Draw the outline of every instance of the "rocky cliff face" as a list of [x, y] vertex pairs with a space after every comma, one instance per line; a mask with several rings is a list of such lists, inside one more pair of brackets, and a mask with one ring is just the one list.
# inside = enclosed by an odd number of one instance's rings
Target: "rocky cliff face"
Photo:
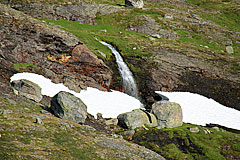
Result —
[[[109, 87], [112, 77], [112, 73], [109, 67], [108, 67], [73, 35], [60, 29], [52, 27], [23, 13], [10, 8], [1, 4], [0, 9], [1, 16], [0, 19], [2, 25], [1, 28], [1, 46], [0, 50], [1, 58], [1, 63], [3, 70], [3, 72], [10, 69], [13, 73], [16, 72], [16, 64], [20, 64], [30, 65], [24, 70], [21, 68], [17, 68], [19, 72], [25, 71], [38, 73], [50, 78], [57, 83], [63, 83], [70, 88], [79, 91], [87, 86], [92, 86], [104, 90], [106, 89], [96, 82], [104, 82], [105, 87]], [[2, 78], [7, 82], [12, 73], [10, 72], [6, 74], [1, 75], [9, 78]], [[37, 67], [30, 67], [32, 66], [39, 66]]]
[[[142, 86], [143, 90], [146, 94], [146, 98], [151, 96], [151, 90], [176, 91], [185, 91], [189, 92], [198, 93], [207, 97], [212, 98], [221, 103], [227, 106], [233, 107], [239, 110], [240, 94], [240, 89], [239, 74], [234, 74], [227, 72], [222, 68], [212, 65], [210, 60], [206, 60], [188, 56], [183, 54], [179, 54], [174, 51], [166, 49], [161, 48], [155, 52], [156, 54], [153, 58], [146, 60], [145, 67], [145, 71], [149, 76], [145, 81]], [[150, 66], [155, 66], [151, 68]], [[142, 78], [141, 76], [138, 78]]]

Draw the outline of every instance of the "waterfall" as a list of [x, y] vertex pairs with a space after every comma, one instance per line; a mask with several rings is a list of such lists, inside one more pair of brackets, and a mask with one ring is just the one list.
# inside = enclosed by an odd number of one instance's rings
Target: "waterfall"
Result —
[[138, 91], [136, 83], [132, 73], [125, 62], [124, 63], [123, 59], [118, 51], [111, 45], [105, 42], [101, 41], [98, 41], [109, 48], [115, 56], [117, 65], [118, 65], [118, 69], [120, 73], [123, 83], [123, 87], [125, 91], [125, 93], [138, 99], [140, 99], [138, 93]]

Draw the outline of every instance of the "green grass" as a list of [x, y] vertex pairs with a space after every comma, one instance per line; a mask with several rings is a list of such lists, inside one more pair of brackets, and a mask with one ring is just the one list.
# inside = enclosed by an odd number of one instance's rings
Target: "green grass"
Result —
[[89, 137], [94, 133], [87, 132], [89, 133], [83, 136], [82, 132], [86, 132], [80, 128], [82, 127], [71, 128], [61, 127], [59, 119], [53, 116], [47, 116], [43, 118], [44, 125], [40, 125], [35, 123], [35, 116], [43, 116], [43, 114], [40, 114], [41, 107], [37, 106], [32, 106], [17, 104], [14, 105], [9, 103], [7, 99], [0, 98], [0, 110], [12, 110], [12, 113], [2, 115], [4, 114], [0, 111], [1, 126], [0, 135], [1, 133], [0, 142], [0, 159], [34, 159], [33, 156], [37, 156], [44, 157], [42, 159], [88, 159], [99, 160], [101, 159], [94, 150], [99, 148], [92, 142]]
[[33, 64], [23, 63], [15, 63], [13, 66], [15, 70], [20, 71], [24, 70], [23, 71], [27, 70], [28, 67], [33, 67], [37, 69], [39, 69], [41, 68]]
[[[151, 128], [147, 131], [143, 130], [138, 131], [136, 135], [134, 135], [133, 140], [138, 143], [159, 153], [168, 159], [213, 159], [211, 160], [220, 159], [227, 159], [227, 157], [231, 156], [235, 159], [239, 158], [240, 152], [239, 148], [240, 140], [240, 135], [235, 133], [230, 132], [221, 130], [222, 131], [217, 131], [213, 129], [208, 129], [212, 132], [209, 134], [204, 133], [205, 127], [198, 126], [200, 133], [191, 133], [189, 130], [190, 127], [195, 127], [195, 125], [188, 124], [184, 124], [183, 126], [170, 129], [155, 129]], [[225, 145], [230, 146], [226, 149]]]
[[[233, 41], [234, 53], [230, 55], [226, 53], [225, 46], [221, 44], [225, 41], [221, 40], [215, 40], [208, 37], [214, 36], [212, 28], [196, 25], [198, 24], [193, 24], [180, 19], [173, 19], [179, 22], [187, 29], [173, 29], [168, 23], [161, 19], [166, 12], [163, 8], [176, 8], [179, 10], [186, 11], [186, 8], [180, 5], [169, 4], [149, 2], [146, 2], [146, 6], [150, 8], [146, 10], [128, 8], [124, 11], [109, 14], [101, 16], [98, 13], [94, 21], [96, 25], [84, 24], [80, 24], [76, 22], [64, 20], [60, 20], [56, 21], [45, 19], [46, 22], [62, 26], [67, 31], [72, 33], [76, 36], [93, 52], [100, 58], [104, 60], [111, 60], [113, 59], [111, 51], [105, 46], [99, 43], [95, 38], [108, 42], [118, 49], [124, 58], [129, 58], [139, 60], [138, 57], [149, 57], [154, 55], [151, 51], [160, 47], [169, 48], [179, 53], [198, 58], [208, 61], [212, 61], [215, 65], [219, 67], [218, 64], [225, 65], [224, 69], [231, 72], [235, 73], [239, 72], [240, 68], [238, 63], [240, 56], [240, 45]], [[206, 10], [202, 10], [198, 8], [192, 9], [191, 12], [197, 14], [206, 20], [210, 20], [222, 26], [213, 28], [219, 33], [223, 32], [224, 28], [235, 31], [240, 31], [240, 18], [239, 20], [240, 13], [233, 1], [229, 1], [229, 5], [225, 5], [223, 1], [217, 0], [212, 0], [208, 1], [204, 0], [189, 0], [186, 2], [205, 8], [215, 10], [219, 10], [222, 14], [215, 14]], [[177, 41], [173, 41], [162, 38], [152, 41], [148, 40], [149, 36], [142, 33], [130, 32], [126, 30], [131, 26], [141, 25], [144, 21], [138, 18], [143, 16], [148, 16], [152, 18], [161, 25], [163, 29], [170, 29], [176, 32], [181, 38]], [[123, 1], [118, 1], [96, 0], [97, 3], [111, 3], [115, 5], [120, 5], [124, 3]], [[135, 72], [141, 72], [137, 67], [129, 64], [130, 68]], [[104, 53], [106, 57], [105, 59], [99, 52], [99, 51]], [[231, 39], [228, 35], [226, 38]], [[108, 32], [104, 32], [105, 29]], [[193, 38], [189, 38], [190, 35]]]
[[[96, 39], [102, 40], [112, 44], [113, 45], [124, 55], [129, 56], [138, 56], [136, 55], [144, 56], [148, 56], [151, 54], [147, 52], [144, 52], [140, 47], [135, 50], [132, 49], [137, 46], [138, 42], [142, 42], [145, 40], [147, 40], [147, 36], [145, 34], [125, 31], [120, 28], [108, 23], [105, 24], [105, 21], [101, 20], [97, 20], [98, 25], [82, 24], [77, 23], [79, 22], [74, 21], [60, 20], [56, 21], [45, 19], [45, 21], [49, 23], [53, 23], [57, 25], [61, 25], [67, 31], [74, 34], [76, 36], [92, 51], [99, 57], [103, 59], [105, 58], [101, 55], [101, 54], [97, 52], [98, 50], [106, 54], [107, 58], [105, 59], [109, 60], [111, 58], [112, 54], [110, 50], [105, 46], [98, 42]], [[108, 31], [106, 32], [102, 31], [104, 30]], [[99, 24], [102, 23], [104, 24]]]
[[187, 0], [188, 3], [191, 3], [200, 6], [200, 7], [215, 10], [220, 12], [217, 14], [213, 14], [205, 12], [200, 12], [201, 16], [205, 18], [211, 20], [224, 27], [226, 27], [231, 30], [233, 30], [239, 32], [240, 30], [240, 11], [237, 2], [233, 0]]

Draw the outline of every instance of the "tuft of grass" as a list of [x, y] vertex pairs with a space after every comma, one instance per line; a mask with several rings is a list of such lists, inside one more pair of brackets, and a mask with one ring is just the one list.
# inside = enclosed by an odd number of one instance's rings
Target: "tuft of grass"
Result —
[[23, 63], [16, 63], [14, 64], [13, 65], [14, 69], [18, 71], [23, 71], [27, 70], [28, 67], [33, 67], [37, 69], [39, 69], [41, 68], [33, 64]]

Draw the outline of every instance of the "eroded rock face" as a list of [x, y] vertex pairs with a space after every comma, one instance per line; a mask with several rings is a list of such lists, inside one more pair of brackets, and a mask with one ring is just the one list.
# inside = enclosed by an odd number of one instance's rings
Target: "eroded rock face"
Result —
[[153, 114], [144, 112], [140, 109], [136, 109], [134, 110], [126, 113], [120, 114], [117, 118], [119, 122], [119, 125], [125, 128], [132, 129], [134, 129], [138, 127], [149, 126], [153, 127], [157, 126], [157, 122], [156, 118]]
[[[159, 47], [156, 51], [152, 51], [155, 55], [147, 59], [136, 65], [142, 66], [143, 70], [144, 76], [140, 75], [139, 78], [137, 75], [137, 81], [142, 81], [139, 84], [140, 91], [142, 92], [146, 101], [150, 103], [149, 108], [151, 108], [152, 98], [154, 94], [153, 92], [158, 90], [163, 91], [184, 91], [188, 92], [197, 93], [207, 97], [212, 98], [216, 101], [224, 105], [240, 110], [240, 88], [239, 73], [232, 74], [232, 73], [225, 71], [220, 67], [213, 66], [208, 60], [203, 60], [199, 58], [191, 57], [184, 54], [180, 54], [172, 50]], [[210, 54], [212, 53], [204, 52], [204, 54]]]
[[[51, 79], [56, 83], [63, 83], [68, 87], [74, 91], [79, 92], [87, 86], [95, 87], [101, 90], [106, 90], [105, 88], [109, 87], [112, 76], [112, 70], [101, 61], [85, 46], [74, 35], [53, 26], [50, 26], [21, 12], [17, 11], [2, 4], [0, 4], [0, 11], [3, 16], [0, 17], [0, 22], [2, 25], [0, 29], [0, 56], [1, 60], [0, 67], [4, 70], [1, 72], [12, 70], [11, 73], [16, 71], [13, 67], [15, 63], [23, 64], [32, 64], [39, 67], [38, 68], [28, 67], [24, 70], [19, 69], [18, 72], [31, 72], [39, 74]], [[7, 79], [10, 75], [7, 74]]]
[[176, 32], [169, 30], [162, 29], [161, 25], [155, 21], [152, 17], [143, 15], [138, 17], [139, 21], [143, 21], [142, 23], [135, 25], [130, 25], [128, 28], [129, 31], [144, 33], [149, 35], [155, 38], [165, 38], [171, 40], [178, 40], [180, 37]]
[[12, 82], [12, 85], [14, 89], [14, 92], [15, 94], [23, 96], [36, 102], [40, 102], [42, 99], [41, 88], [36, 84], [30, 81], [23, 79], [21, 80], [17, 80]]
[[61, 91], [62, 92], [60, 92], [52, 98], [51, 103], [51, 110], [55, 116], [78, 123], [82, 124], [84, 123], [86, 118], [87, 118], [87, 109], [86, 105], [82, 102], [82, 100], [76, 97], [70, 93]]
[[125, 0], [125, 4], [126, 6], [130, 6], [136, 8], [143, 8], [144, 2], [143, 4], [143, 0]]
[[157, 119], [158, 126], [159, 130], [161, 128], [171, 128], [181, 126], [183, 122], [182, 121], [182, 110], [179, 104], [178, 104], [174, 102], [162, 101], [160, 101], [153, 104], [151, 113], [155, 115]]
[[12, 2], [9, 2], [11, 7], [21, 11], [23, 7], [24, 8], [23, 12], [32, 16], [36, 18], [50, 19], [55, 20], [64, 19], [72, 21], [79, 21], [80, 24], [84, 24], [87, 23], [91, 24], [95, 24], [94, 19], [96, 17], [97, 13], [100, 13], [100, 15], [104, 15], [126, 10], [125, 8], [117, 6], [113, 6], [105, 4], [98, 4], [82, 2], [75, 2], [75, 4], [66, 4], [60, 5], [56, 4], [52, 5], [53, 4], [35, 3], [27, 3], [14, 1], [10, 1]]

